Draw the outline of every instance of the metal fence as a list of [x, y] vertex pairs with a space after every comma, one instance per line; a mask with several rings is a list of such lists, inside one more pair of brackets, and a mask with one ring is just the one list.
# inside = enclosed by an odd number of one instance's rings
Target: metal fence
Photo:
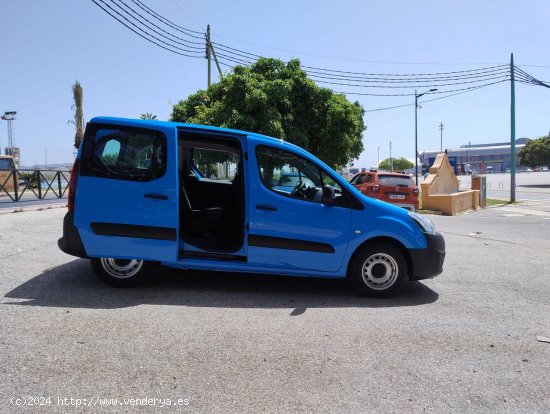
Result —
[[13, 169], [11, 170], [0, 170], [0, 197], [7, 195], [11, 201], [20, 201], [25, 194], [29, 195], [33, 195], [38, 199], [44, 199], [49, 194], [57, 198], [62, 198], [65, 194], [67, 190], [70, 176], [70, 170], [32, 169]]

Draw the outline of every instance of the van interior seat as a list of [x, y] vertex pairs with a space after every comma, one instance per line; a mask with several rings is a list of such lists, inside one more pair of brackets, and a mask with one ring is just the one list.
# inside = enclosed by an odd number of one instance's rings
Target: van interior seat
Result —
[[201, 209], [193, 209], [186, 190], [183, 185], [180, 192], [181, 198], [181, 204], [183, 208], [182, 223], [183, 221], [183, 230], [186, 231], [196, 236], [203, 236], [212, 233], [221, 221], [223, 214], [223, 207], [212, 207]]

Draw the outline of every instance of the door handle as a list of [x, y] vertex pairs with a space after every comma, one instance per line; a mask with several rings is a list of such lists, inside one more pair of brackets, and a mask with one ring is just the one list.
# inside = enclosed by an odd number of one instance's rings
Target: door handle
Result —
[[160, 200], [168, 200], [168, 197], [169, 196], [158, 193], [148, 193], [143, 195], [145, 196], [143, 197], [148, 198]]
[[256, 209], [260, 210], [273, 211], [277, 211], [277, 208], [273, 206], [266, 204], [259, 204], [261, 205], [256, 205]]

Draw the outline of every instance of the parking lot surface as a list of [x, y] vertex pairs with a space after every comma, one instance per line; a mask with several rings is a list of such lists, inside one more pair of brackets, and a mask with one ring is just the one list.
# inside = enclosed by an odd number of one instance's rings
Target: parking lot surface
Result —
[[[536, 339], [550, 336], [550, 213], [520, 205], [492, 208], [455, 217], [431, 216], [447, 242], [447, 256], [443, 274], [432, 280], [410, 283], [398, 297], [384, 300], [358, 297], [342, 281], [161, 270], [155, 279], [135, 289], [115, 289], [102, 284], [92, 273], [88, 261], [65, 255], [57, 247], [65, 208], [0, 215], [0, 373], [0, 412], [248, 412], [299, 413], [303, 412], [382, 413], [544, 413], [550, 410], [550, 344]], [[41, 406], [29, 406], [29, 397], [46, 398]]]
[[[524, 172], [516, 174], [516, 200], [528, 200], [549, 203], [550, 208], [550, 172], [533, 172], [529, 173]], [[485, 174], [486, 180], [487, 197], [490, 198], [510, 200], [511, 177], [511, 173]], [[470, 189], [471, 185], [471, 176], [458, 176], [461, 189]]]

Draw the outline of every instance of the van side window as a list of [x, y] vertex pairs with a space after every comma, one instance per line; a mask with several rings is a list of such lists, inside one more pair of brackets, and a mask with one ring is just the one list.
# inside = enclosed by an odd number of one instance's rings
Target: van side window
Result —
[[256, 151], [260, 176], [263, 184], [271, 190], [282, 195], [319, 202], [321, 202], [323, 185], [328, 184], [334, 186], [337, 197], [341, 194], [341, 188], [333, 179], [315, 164], [305, 159], [298, 155], [286, 151], [264, 146], [259, 146]]
[[82, 157], [83, 162], [81, 175], [135, 181], [149, 181], [161, 177], [166, 171], [166, 140], [163, 134], [157, 131], [133, 128], [119, 127], [113, 128], [108, 127], [104, 128], [95, 128], [85, 138]]
[[192, 148], [191, 159], [193, 167], [198, 171], [202, 178], [219, 181], [228, 181], [232, 182], [237, 173], [239, 160], [239, 154], [232, 152], [220, 150], [197, 148]]

